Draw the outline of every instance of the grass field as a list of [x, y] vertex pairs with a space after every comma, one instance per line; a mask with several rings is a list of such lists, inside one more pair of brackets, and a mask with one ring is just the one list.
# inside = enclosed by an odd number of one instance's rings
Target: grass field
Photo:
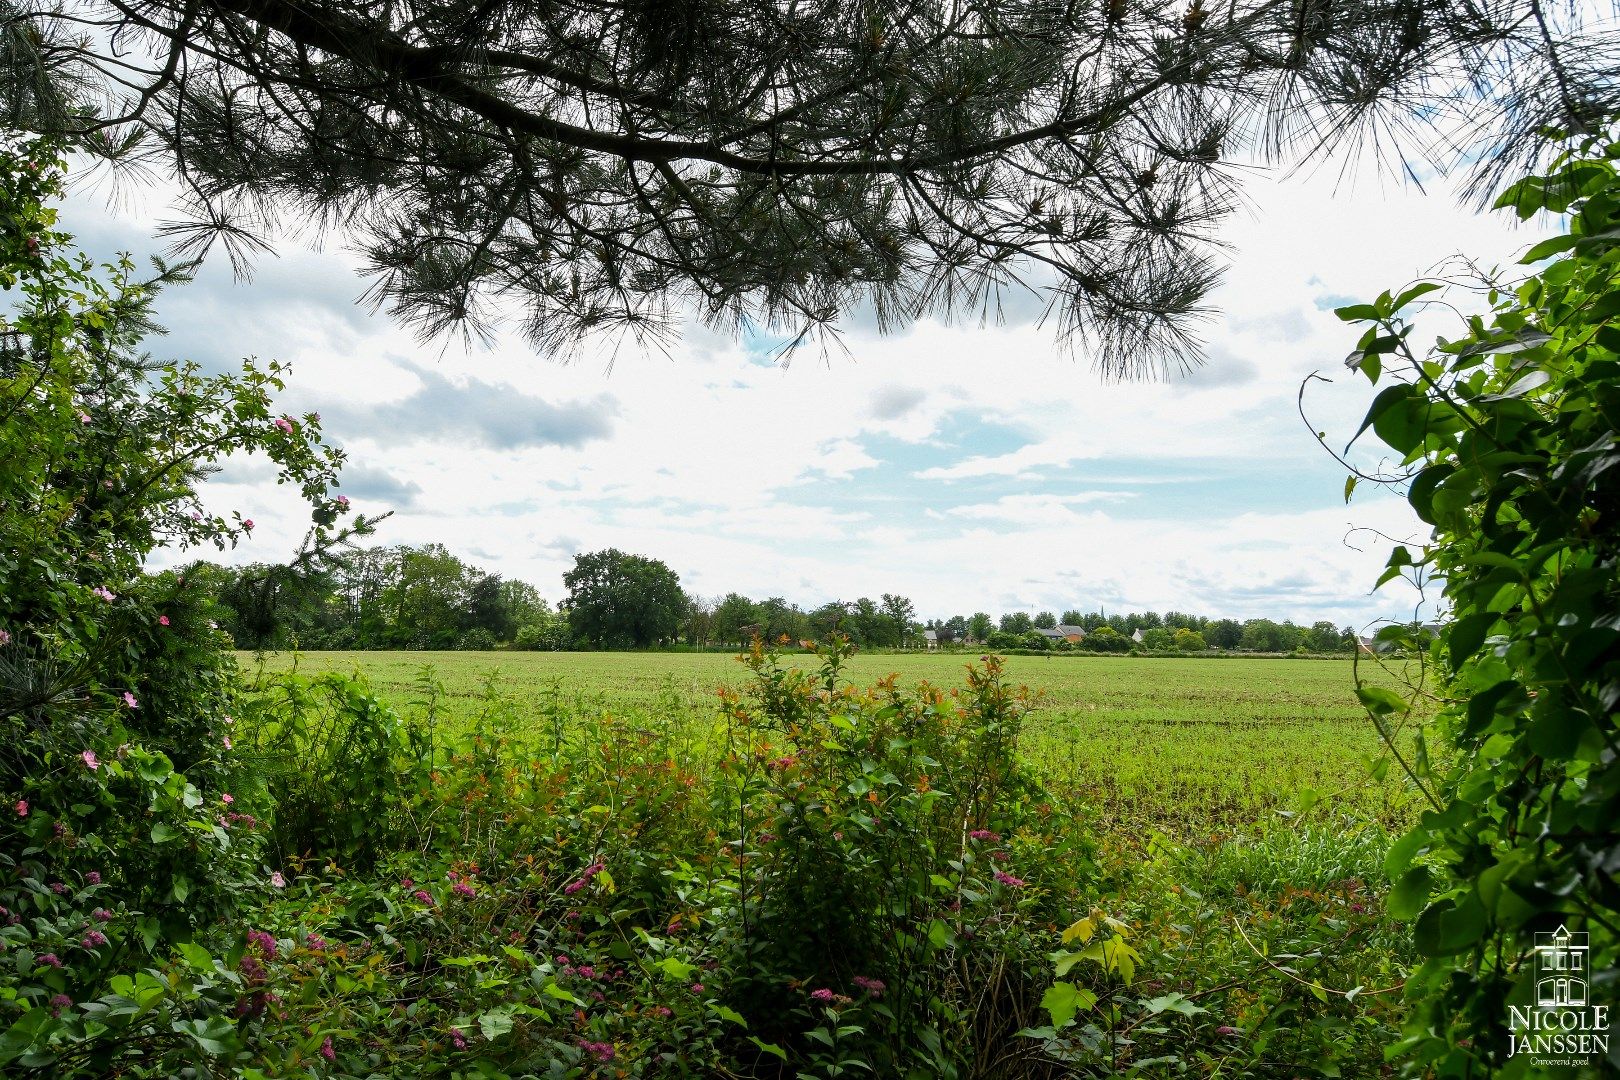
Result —
[[[1251, 829], [1302, 809], [1395, 825], [1411, 806], [1400, 782], [1369, 780], [1367, 764], [1382, 747], [1354, 696], [1350, 662], [1325, 660], [1013, 656], [1006, 660], [1010, 681], [1027, 685], [1039, 701], [1025, 728], [1024, 751], [1039, 767], [1054, 791], [1090, 806], [1116, 831], [1143, 835], [1152, 830], [1193, 837]], [[519, 718], [540, 716], [545, 700], [559, 696], [582, 715], [681, 715], [699, 731], [714, 714], [717, 688], [746, 684], [750, 674], [733, 658], [723, 654], [619, 653], [328, 652], [241, 657], [245, 667], [364, 674], [380, 696], [405, 713], [424, 709], [423, 675], [429, 673], [442, 686], [435, 705], [445, 723], [471, 723], [491, 694], [512, 703]], [[896, 673], [902, 685], [960, 686], [967, 656], [919, 654], [857, 655], [845, 670], [858, 685]]]

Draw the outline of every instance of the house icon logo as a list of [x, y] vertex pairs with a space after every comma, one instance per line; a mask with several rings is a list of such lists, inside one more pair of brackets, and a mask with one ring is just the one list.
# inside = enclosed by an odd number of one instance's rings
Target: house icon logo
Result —
[[1609, 1058], [1611, 1037], [1610, 1005], [1590, 1003], [1590, 957], [1589, 934], [1571, 931], [1563, 924], [1554, 932], [1535, 932], [1533, 958], [1526, 956], [1521, 972], [1529, 984], [1521, 983], [1526, 1004], [1508, 1004], [1508, 1058], [1525, 1057], [1533, 1068], [1586, 1067]]
[[1562, 925], [1553, 933], [1536, 933], [1535, 938], [1536, 970], [1536, 1005], [1542, 1008], [1585, 1007], [1588, 1002], [1588, 982], [1589, 935], [1584, 932], [1572, 933]]

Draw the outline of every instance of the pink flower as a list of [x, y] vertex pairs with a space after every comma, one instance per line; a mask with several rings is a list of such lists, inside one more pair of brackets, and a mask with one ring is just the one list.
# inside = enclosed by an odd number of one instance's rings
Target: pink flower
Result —
[[92, 913], [94, 918], [99, 921], [104, 923], [112, 921], [113, 916], [112, 912], [104, 908], [97, 908]]
[[4, 629], [0, 629], [0, 646], [4, 646], [10, 643], [11, 639], [10, 633]]
[[52, 1009], [53, 1016], [59, 1016], [61, 1011], [72, 1006], [73, 1002], [71, 998], [64, 994], [59, 993], [53, 996], [49, 1002]]
[[103, 586], [98, 586], [92, 590], [92, 594], [107, 602], [112, 602], [116, 599], [116, 595]]
[[615, 1051], [611, 1044], [603, 1042], [593, 1042], [581, 1039], [577, 1045], [583, 1050], [601, 1062], [612, 1061], [615, 1056]]
[[994, 876], [996, 881], [1004, 885], [1015, 888], [1021, 888], [1025, 886], [1027, 882], [1003, 871], [997, 870]]
[[27, 800], [18, 800], [15, 806], [15, 812], [20, 817], [25, 817], [29, 815], [30, 806]]
[[290, 433], [294, 430], [292, 423], [284, 417], [275, 420], [273, 426], [285, 433]]
[[467, 1041], [461, 1029], [452, 1027], [450, 1030], [451, 1040], [456, 1050], [465, 1050], [467, 1046]]
[[139, 703], [131, 691], [125, 691], [123, 695], [123, 701], [128, 708], [135, 709], [139, 707]]
[[1217, 1033], [1221, 1035], [1231, 1036], [1239, 1033], [1238, 1028], [1228, 1025], [1223, 1025], [1217, 1028]]
[[266, 959], [274, 959], [277, 953], [277, 944], [275, 938], [266, 931], [258, 930], [250, 930], [246, 936], [248, 945], [257, 948]]
[[222, 718], [223, 722], [227, 725], [234, 725], [234, 720], [231, 716], [227, 715], [223, 715]]
[[100, 765], [99, 760], [93, 750], [84, 750], [80, 756], [86, 766], [93, 771], [99, 769]]
[[695, 994], [701, 994], [704, 990], [703, 984], [699, 983], [695, 983], [690, 986], [690, 991]]
[[978, 829], [970, 832], [968, 835], [970, 839], [978, 841], [999, 842], [1001, 838], [999, 834], [987, 829]]
[[330, 1062], [335, 1060], [336, 1056], [331, 1037], [327, 1036], [324, 1040], [320, 1048], [320, 1052], [321, 1056]]
[[280, 871], [275, 871], [270, 875], [269, 882], [273, 888], [281, 889], [286, 887], [286, 881], [283, 875]]
[[159, 625], [166, 627], [170, 625], [170, 620], [168, 616], [164, 615], [161, 615], [158, 620]]
[[453, 887], [453, 892], [464, 897], [471, 898], [475, 896], [475, 890], [469, 885], [464, 882], [458, 882]]
[[85, 412], [81, 411], [78, 415], [78, 419], [81, 425], [89, 425], [92, 421], [91, 417]]
[[401, 886], [408, 890], [414, 887], [414, 880], [408, 877], [401, 879]]
[[68, 891], [66, 885], [60, 882], [52, 882], [50, 886], [51, 891], [57, 895], [65, 895]]
[[878, 979], [862, 976], [855, 976], [852, 981], [855, 986], [865, 991], [874, 998], [881, 997], [886, 988], [885, 983]]
[[234, 803], [234, 797], [228, 793], [223, 793], [221, 796], [221, 801], [228, 805]]
[[63, 965], [59, 958], [53, 953], [48, 953], [41, 955], [38, 959], [38, 964], [60, 969]]
[[222, 745], [224, 749], [228, 751], [233, 749], [233, 744], [231, 738], [227, 735], [222, 738]]
[[81, 945], [84, 949], [89, 950], [107, 944], [108, 939], [100, 930], [90, 930], [81, 941]]
[[101, 882], [101, 875], [96, 871], [88, 871], [85, 876], [86, 881], [92, 885], [99, 885]]
[[416, 900], [421, 903], [427, 905], [432, 905], [433, 901], [431, 895], [424, 890], [417, 890], [413, 895]]
[[597, 875], [605, 870], [605, 864], [597, 860], [583, 870], [580, 878], [564, 887], [565, 895], [571, 895], [581, 890]]
[[824, 988], [813, 990], [810, 996], [811, 1000], [823, 1004], [829, 1004], [833, 1002], [836, 996], [832, 990]]
[[350, 501], [348, 497], [340, 494], [336, 499], [337, 504], [342, 508], [347, 509], [350, 505]]
[[202, 517], [201, 512], [194, 509], [189, 514], [192, 521], [200, 521]]
[[327, 942], [317, 933], [311, 932], [306, 934], [305, 941], [306, 947], [313, 951], [323, 951], [327, 946]]
[[248, 519], [244, 519], [243, 524], [243, 528], [246, 530], [250, 530], [254, 528], [254, 521], [250, 518]]

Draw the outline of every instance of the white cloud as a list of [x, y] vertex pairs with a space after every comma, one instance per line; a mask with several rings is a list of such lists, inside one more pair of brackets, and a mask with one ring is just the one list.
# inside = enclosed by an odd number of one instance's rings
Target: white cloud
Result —
[[[1405, 537], [1417, 524], [1396, 499], [1371, 498], [1343, 507], [1333, 469], [1294, 410], [1300, 380], [1316, 369], [1334, 380], [1310, 385], [1310, 420], [1343, 445], [1372, 397], [1366, 382], [1339, 363], [1355, 334], [1321, 306], [1401, 285], [1459, 249], [1499, 263], [1536, 237], [1460, 209], [1446, 197], [1393, 189], [1342, 191], [1316, 180], [1260, 180], [1249, 187], [1255, 213], [1230, 223], [1236, 263], [1216, 299], [1227, 315], [1208, 328], [1210, 365], [1186, 378], [1146, 384], [1100, 384], [1084, 357], [1068, 357], [1029, 319], [1002, 327], [922, 325], [887, 340], [851, 327], [848, 357], [771, 368], [740, 346], [696, 327], [668, 356], [629, 353], [554, 364], [505, 337], [488, 350], [420, 345], [387, 319], [359, 317], [351, 302], [361, 288], [341, 255], [296, 253], [263, 268], [258, 285], [232, 286], [211, 269], [194, 302], [165, 309], [178, 345], [194, 345], [228, 324], [221, 352], [292, 360], [291, 405], [327, 411], [327, 432], [350, 451], [357, 505], [366, 512], [398, 505], [381, 542], [442, 542], [556, 596], [573, 552], [611, 545], [664, 558], [696, 591], [783, 595], [804, 603], [897, 590], [912, 596], [925, 616], [985, 610], [1137, 607], [1356, 621], [1405, 609], [1410, 596], [1367, 596], [1388, 544], [1357, 552], [1343, 542], [1353, 522]], [[240, 507], [260, 524], [237, 558], [278, 559], [298, 543], [309, 514], [267, 478], [233, 468], [208, 494], [215, 509]], [[417, 416], [417, 437], [403, 442], [375, 422], [407, 424]], [[79, 227], [91, 211], [78, 201], [66, 226]], [[1192, 487], [1220, 496], [1178, 505]]]

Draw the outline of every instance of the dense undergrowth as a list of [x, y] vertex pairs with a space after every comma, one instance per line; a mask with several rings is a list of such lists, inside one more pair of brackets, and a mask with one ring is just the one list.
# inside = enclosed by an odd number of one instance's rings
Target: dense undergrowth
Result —
[[[1016, 758], [1024, 701], [991, 662], [957, 693], [842, 684], [836, 647], [810, 672], [755, 653], [753, 687], [721, 702], [727, 752], [702, 772], [681, 763], [684, 716], [654, 711], [630, 717], [553, 715], [555, 737], [539, 736], [520, 704], [491, 694], [472, 730], [441, 737], [431, 685], [406, 718], [347, 677], [277, 675], [237, 702], [231, 726], [238, 784], [203, 801], [212, 817], [149, 833], [164, 844], [237, 857], [232, 910], [173, 941], [141, 939], [144, 917], [125, 901], [130, 881], [79, 834], [44, 839], [7, 906], [44, 906], [31, 932], [6, 931], [9, 948], [56, 955], [16, 1004], [33, 1006], [11, 1027], [0, 1055], [49, 1075], [170, 1074], [187, 1065], [265, 1075], [733, 1075], [1028, 1076], [1288, 1070], [1354, 1076], [1377, 1060], [1390, 1018], [1342, 993], [1396, 977], [1400, 948], [1379, 913], [1373, 882], [1383, 835], [1283, 829], [1189, 848], [1157, 840], [1127, 848], [1092, 840], [1083, 811], [1055, 804]], [[74, 940], [98, 927], [110, 940], [103, 949]], [[78, 784], [121, 771], [117, 756]]]

